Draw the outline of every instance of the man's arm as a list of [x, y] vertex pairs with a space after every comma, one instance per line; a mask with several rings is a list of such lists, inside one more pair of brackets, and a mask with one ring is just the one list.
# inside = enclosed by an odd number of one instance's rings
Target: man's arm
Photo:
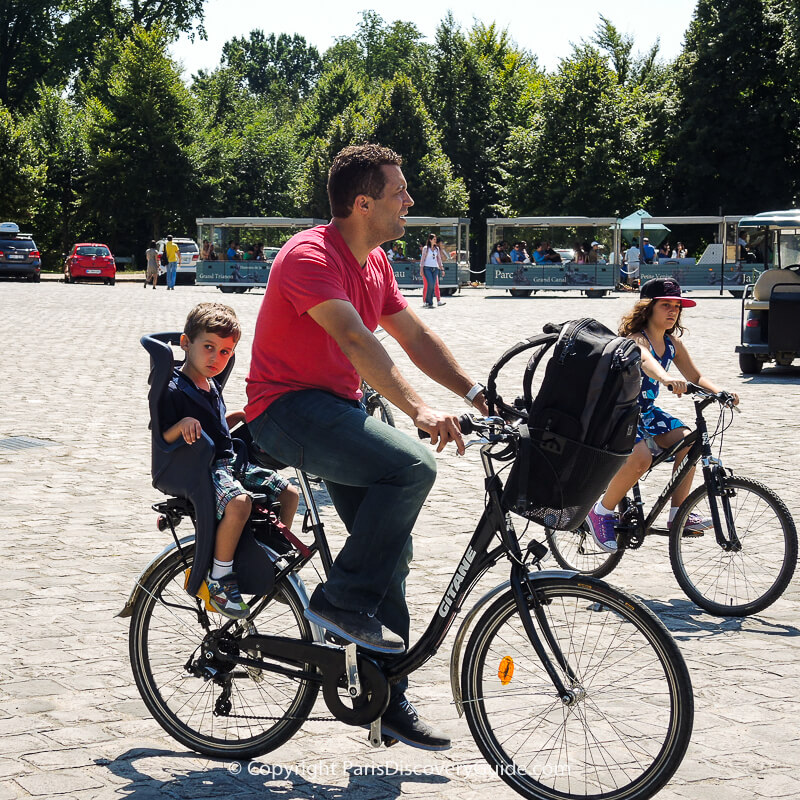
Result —
[[[431, 378], [457, 395], [463, 398], [475, 383], [458, 363], [441, 338], [423, 323], [410, 308], [406, 308], [397, 313], [381, 318], [381, 325], [385, 331], [395, 338], [417, 367]], [[483, 404], [483, 396], [479, 394], [481, 410], [487, 410]]]
[[[318, 304], [308, 311], [309, 315], [335, 340], [342, 351], [358, 372], [372, 387], [410, 417], [416, 426], [430, 434], [432, 444], [437, 445], [440, 452], [449, 441], [454, 441], [460, 454], [465, 451], [456, 416], [432, 409], [422, 400], [403, 376], [379, 341], [366, 327], [353, 306], [345, 300], [331, 299]], [[405, 326], [396, 324], [395, 318], [402, 316], [407, 309], [382, 320], [385, 330], [400, 341], [402, 346], [407, 349], [400, 336], [405, 336]], [[458, 385], [465, 393], [473, 386], [465, 375]], [[424, 369], [411, 352], [407, 350], [415, 362]], [[442, 383], [435, 375], [429, 372], [432, 377]]]

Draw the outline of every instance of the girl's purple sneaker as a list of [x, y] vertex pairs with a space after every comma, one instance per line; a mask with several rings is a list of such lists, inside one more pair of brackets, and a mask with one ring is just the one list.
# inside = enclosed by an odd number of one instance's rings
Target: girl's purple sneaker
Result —
[[605, 515], [597, 514], [593, 507], [587, 517], [593, 537], [598, 546], [606, 552], [617, 552], [617, 547], [615, 528], [617, 518], [617, 514]]

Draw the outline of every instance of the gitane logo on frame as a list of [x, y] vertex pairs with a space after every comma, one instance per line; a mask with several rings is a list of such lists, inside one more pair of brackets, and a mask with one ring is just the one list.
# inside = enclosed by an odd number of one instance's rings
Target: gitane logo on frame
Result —
[[441, 617], [446, 617], [450, 610], [456, 594], [462, 583], [477, 552], [472, 547], [468, 547], [464, 555], [448, 588], [444, 598], [440, 604], [438, 612]]

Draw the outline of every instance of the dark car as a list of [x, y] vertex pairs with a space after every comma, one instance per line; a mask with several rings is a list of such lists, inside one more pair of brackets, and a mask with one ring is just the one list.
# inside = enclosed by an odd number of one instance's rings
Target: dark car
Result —
[[20, 233], [18, 226], [14, 223], [7, 222], [0, 224], [0, 277], [6, 277], [25, 278], [38, 283], [41, 277], [41, 263], [39, 250], [30, 235]]
[[75, 244], [64, 265], [64, 283], [74, 283], [80, 280], [102, 280], [104, 284], [115, 285], [116, 268], [115, 261], [109, 248], [106, 244], [89, 242]]

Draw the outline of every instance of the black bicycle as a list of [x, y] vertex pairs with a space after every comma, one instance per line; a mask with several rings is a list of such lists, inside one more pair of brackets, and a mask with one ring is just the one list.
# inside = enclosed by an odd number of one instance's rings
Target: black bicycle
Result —
[[436, 653], [471, 590], [486, 571], [505, 558], [510, 564], [510, 580], [483, 596], [465, 618], [456, 637], [451, 658], [451, 684], [458, 714], [464, 714], [480, 751], [504, 781], [526, 798], [649, 798], [665, 785], [685, 755], [693, 724], [693, 696], [689, 674], [678, 647], [660, 621], [638, 600], [596, 579], [565, 571], [542, 571], [546, 546], [517, 532], [500, 502], [503, 485], [492, 464], [495, 447], [505, 453], [520, 440], [517, 427], [498, 418], [462, 418], [462, 430], [476, 434], [487, 478], [484, 512], [430, 623], [418, 641], [403, 655], [383, 656], [331, 641], [302, 615], [308, 598], [299, 570], [317, 554], [327, 575], [331, 556], [310, 483], [302, 471], [296, 472], [306, 504], [303, 533], [314, 535], [311, 545], [282, 534], [267, 513], [256, 511], [252, 522], [275, 565], [274, 589], [266, 596], [247, 598], [252, 610], [245, 621], [226, 620], [184, 590], [194, 551], [194, 536], [179, 539], [175, 529], [193, 510], [175, 497], [154, 506], [174, 540], [142, 573], [122, 614], [130, 616], [130, 656], [137, 686], [151, 714], [171, 736], [198, 753], [221, 758], [251, 758], [272, 751], [288, 740], [311, 715], [320, 689], [331, 719], [370, 728], [370, 743], [381, 747], [380, 717], [388, 705], [390, 684], [420, 668]]
[[[690, 383], [687, 391], [695, 397], [696, 427], [686, 438], [663, 452], [653, 460], [652, 468], [670, 459], [683, 447], [689, 446], [689, 452], [676, 474], [672, 476], [647, 514], [638, 482], [632, 489], [632, 498], [626, 497], [620, 505], [620, 520], [616, 528], [618, 551], [610, 554], [597, 546], [586, 522], [574, 531], [546, 531], [547, 541], [559, 566], [597, 577], [605, 577], [616, 567], [626, 550], [637, 550], [649, 535], [668, 536], [671, 566], [679, 585], [694, 603], [711, 613], [723, 616], [746, 616], [763, 610], [776, 601], [787, 588], [794, 573], [798, 554], [797, 533], [791, 514], [778, 495], [760, 482], [734, 474], [723, 466], [720, 459], [722, 434], [729, 424], [725, 411], [733, 409], [732, 396], [724, 392], [715, 394]], [[702, 462], [703, 484], [692, 491], [679, 509], [670, 529], [656, 524], [674, 489], [698, 462]], [[686, 521], [692, 512], [713, 521], [713, 528], [691, 535], [683, 532]], [[713, 403], [719, 404], [720, 416], [715, 432], [710, 435], [702, 412]], [[720, 438], [720, 453], [713, 457], [712, 442], [716, 436]]]

